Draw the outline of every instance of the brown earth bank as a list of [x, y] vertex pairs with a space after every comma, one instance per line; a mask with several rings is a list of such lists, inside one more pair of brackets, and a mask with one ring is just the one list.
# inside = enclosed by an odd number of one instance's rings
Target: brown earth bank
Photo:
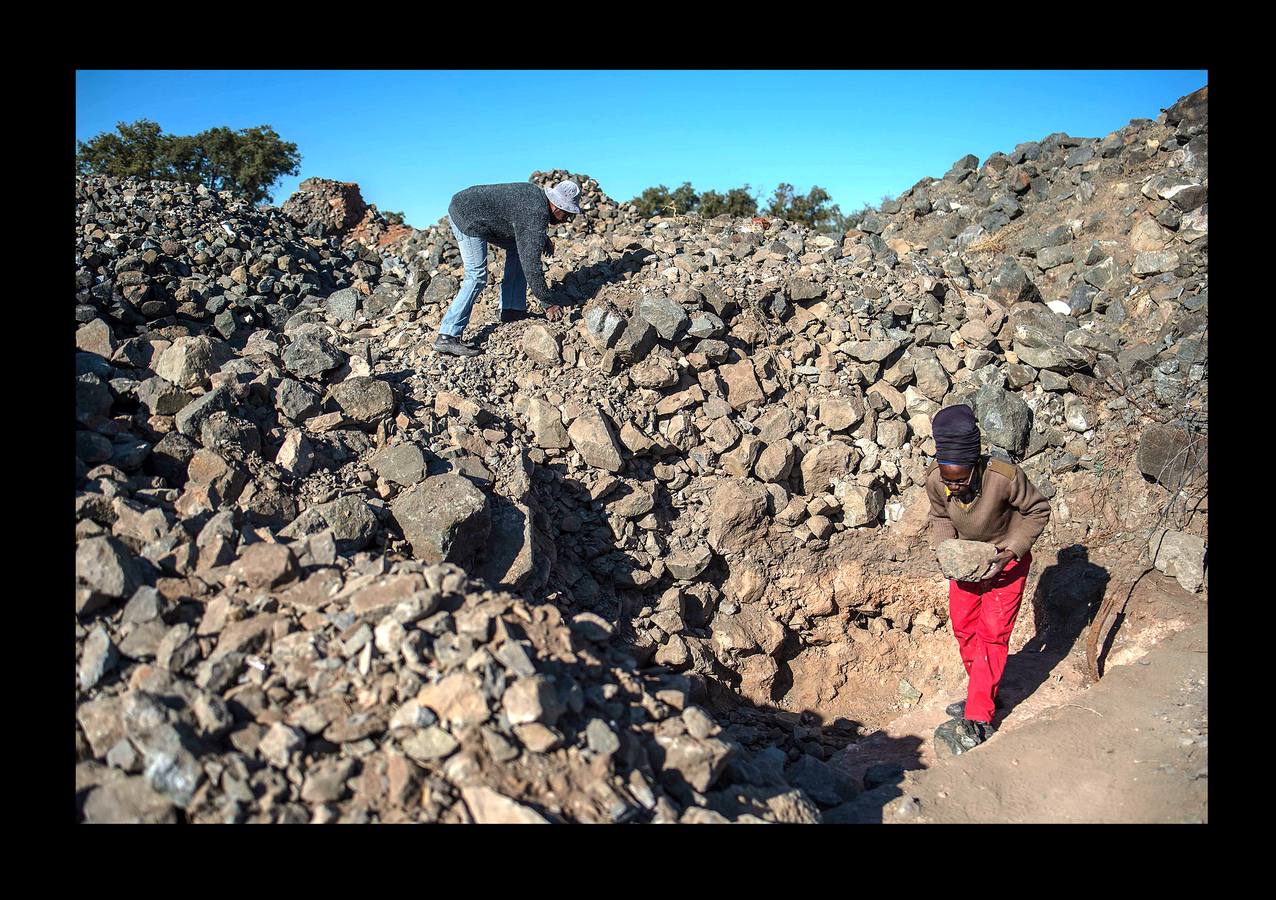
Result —
[[[76, 276], [76, 798], [81, 821], [246, 822], [799, 822], [1045, 816], [1028, 781], [1006, 783], [982, 806], [963, 793], [1011, 747], [1032, 778], [1046, 770], [1047, 731], [1086, 715], [1163, 744], [1164, 756], [1113, 732], [1106, 744], [1169, 764], [1178, 734], [1137, 724], [1151, 714], [1204, 719], [1204, 707], [1166, 707], [1181, 675], [1170, 638], [1203, 626], [1206, 598], [1208, 379], [1207, 139], [1204, 90], [1100, 139], [1054, 134], [922, 181], [841, 236], [778, 220], [642, 218], [584, 174], [533, 172], [532, 182], [579, 181], [583, 214], [556, 228], [546, 275], [565, 316], [500, 324], [496, 308], [504, 254], [496, 249], [468, 333], [484, 352], [466, 360], [433, 353], [434, 333], [464, 274], [449, 227], [394, 227], [348, 183], [313, 179], [279, 211], [185, 184], [77, 177]], [[990, 453], [1016, 462], [1052, 503], [1010, 648], [1001, 731], [986, 745], [953, 760], [937, 760], [930, 734], [965, 687], [927, 524], [924, 476], [935, 455], [930, 416], [954, 402], [973, 405]], [[1059, 820], [1174, 817], [1121, 770], [1112, 805], [1059, 806]], [[1203, 775], [1180, 798], [1181, 819], [1198, 817]], [[1092, 685], [1091, 636], [1105, 677]]]

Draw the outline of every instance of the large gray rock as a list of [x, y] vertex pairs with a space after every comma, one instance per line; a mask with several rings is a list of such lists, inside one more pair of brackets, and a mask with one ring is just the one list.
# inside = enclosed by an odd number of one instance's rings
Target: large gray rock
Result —
[[572, 445], [566, 429], [562, 422], [562, 415], [558, 407], [541, 398], [535, 398], [529, 401], [526, 412], [529, 427], [532, 433], [535, 446], [545, 449], [564, 449]]
[[850, 801], [859, 793], [857, 784], [850, 776], [819, 759], [809, 754], [803, 754], [787, 770], [787, 779], [789, 783], [803, 791], [818, 804], [825, 807], [831, 807]]
[[885, 340], [883, 341], [851, 341], [846, 349], [849, 354], [859, 362], [882, 362], [896, 352], [902, 346], [899, 340]]
[[529, 358], [542, 365], [555, 365], [562, 361], [561, 352], [557, 338], [549, 329], [542, 325], [533, 324], [525, 331], [522, 342], [522, 348]]
[[1184, 589], [1193, 593], [1198, 592], [1204, 584], [1206, 549], [1205, 539], [1187, 533], [1157, 529], [1149, 537], [1149, 553], [1156, 568], [1167, 575], [1176, 578]]
[[642, 361], [655, 345], [657, 341], [656, 330], [647, 322], [637, 316], [628, 320], [623, 330], [615, 340], [613, 349], [622, 361], [631, 364]]
[[918, 390], [928, 398], [936, 402], [942, 402], [950, 386], [950, 380], [944, 368], [937, 358], [933, 357], [918, 359], [914, 366], [914, 376]]
[[380, 477], [385, 481], [409, 487], [424, 479], [426, 470], [426, 461], [422, 450], [413, 443], [403, 443], [385, 449], [374, 455], [370, 460], [370, 464]]
[[377, 532], [378, 524], [375, 514], [364, 500], [356, 495], [346, 495], [309, 509], [280, 533], [282, 537], [293, 538], [320, 532], [327, 528], [332, 528], [338, 552], [352, 553], [365, 548]]
[[206, 337], [201, 336], [193, 337], [178, 337], [160, 356], [154, 368], [157, 375], [180, 388], [187, 389], [195, 387], [204, 382], [217, 368], [214, 358], [211, 341]]
[[1087, 364], [1086, 356], [1066, 342], [1069, 331], [1073, 329], [1068, 317], [1043, 308], [1029, 308], [1016, 313], [1013, 334], [1013, 348], [1020, 362], [1041, 369], [1068, 371], [1082, 367]]
[[826, 398], [819, 401], [819, 419], [822, 424], [826, 425], [834, 432], [846, 431], [856, 426], [863, 420], [865, 413], [864, 403], [857, 398], [852, 397], [848, 399]]
[[744, 549], [764, 534], [767, 526], [768, 495], [766, 489], [757, 482], [741, 479], [724, 479], [715, 486], [710, 502], [708, 540], [709, 546], [720, 554]]
[[391, 506], [392, 514], [410, 545], [414, 556], [431, 564], [464, 561], [483, 545], [491, 530], [489, 502], [487, 496], [465, 477], [452, 473], [430, 477], [397, 498]]
[[754, 465], [754, 473], [756, 477], [765, 482], [775, 483], [787, 480], [794, 465], [796, 454], [794, 445], [785, 437], [767, 444]]
[[686, 333], [690, 325], [690, 320], [684, 309], [677, 303], [661, 294], [648, 294], [642, 296], [637, 305], [636, 312], [639, 317], [651, 324], [661, 338], [667, 341], [676, 341]]
[[312, 378], [337, 368], [344, 362], [345, 358], [322, 333], [315, 331], [305, 331], [296, 335], [284, 351], [282, 359], [285, 367], [290, 373], [302, 378]]
[[179, 433], [193, 440], [200, 440], [204, 424], [217, 412], [231, 412], [234, 406], [232, 390], [229, 385], [224, 384], [219, 387], [200, 396], [182, 408], [175, 417], [175, 424]]
[[497, 495], [490, 511], [491, 532], [484, 544], [479, 575], [494, 586], [519, 592], [538, 573], [547, 577], [552, 560], [545, 557], [543, 543], [537, 539], [531, 510], [524, 504]]
[[114, 399], [111, 390], [100, 377], [92, 373], [85, 373], [77, 376], [75, 401], [77, 422], [87, 425], [94, 425], [95, 421], [108, 415]]
[[843, 512], [843, 523], [848, 527], [859, 527], [875, 524], [879, 519], [884, 508], [884, 492], [877, 486], [865, 486], [841, 481], [834, 489], [834, 496], [841, 504]]
[[1135, 461], [1143, 474], [1170, 490], [1178, 490], [1184, 478], [1185, 472], [1199, 465], [1204, 450], [1184, 428], [1164, 425], [1152, 425], [1145, 429], [1140, 439]]
[[99, 600], [117, 600], [131, 596], [141, 583], [140, 574], [129, 551], [117, 538], [109, 536], [99, 536], [79, 541], [76, 548], [76, 571], [77, 581], [88, 588]]
[[802, 485], [802, 493], [808, 496], [826, 491], [837, 481], [852, 473], [858, 452], [852, 445], [839, 441], [831, 441], [805, 450], [800, 465]]
[[991, 562], [998, 552], [993, 544], [984, 542], [950, 539], [941, 542], [936, 549], [937, 557], [941, 570], [946, 577], [959, 581], [975, 581], [988, 571]]
[[623, 465], [619, 444], [611, 424], [603, 413], [595, 407], [589, 407], [576, 418], [568, 429], [568, 435], [572, 445], [581, 455], [586, 464], [615, 473], [620, 472]]
[[177, 810], [167, 797], [153, 788], [145, 777], [118, 777], [93, 789], [86, 798], [84, 804], [84, 820], [89, 823], [100, 824], [171, 824], [177, 822]]
[[582, 319], [588, 339], [598, 350], [604, 350], [614, 345], [626, 327], [626, 320], [618, 311], [606, 306], [596, 306], [587, 311]]
[[395, 400], [392, 388], [387, 382], [367, 376], [354, 376], [331, 387], [331, 395], [334, 403], [347, 418], [362, 425], [374, 425], [382, 419], [394, 414]]
[[1017, 456], [1026, 449], [1031, 429], [1032, 413], [1026, 402], [1017, 394], [1013, 394], [995, 385], [986, 384], [977, 391], [972, 405], [981, 431], [987, 442]]
[[152, 415], [174, 415], [187, 405], [192, 399], [190, 394], [162, 378], [155, 376], [144, 381], [138, 386], [137, 393], [138, 400], [151, 411]]
[[549, 824], [548, 820], [531, 808], [482, 785], [468, 785], [461, 788], [462, 800], [476, 823], [481, 824]]
[[688, 734], [672, 736], [661, 735], [656, 737], [656, 762], [665, 781], [675, 784], [682, 783], [697, 791], [703, 792], [709, 789], [722, 773], [732, 753], [731, 745], [716, 738], [697, 739]]
[[352, 321], [356, 319], [362, 295], [354, 288], [346, 288], [335, 292], [328, 297], [325, 304], [329, 317], [339, 322]]
[[994, 299], [1006, 305], [1030, 299], [1036, 295], [1036, 287], [1027, 274], [1013, 258], [1007, 258], [992, 279], [989, 288], [989, 295]]
[[319, 413], [321, 402], [321, 394], [312, 387], [294, 379], [285, 377], [281, 379], [275, 390], [275, 403], [279, 411], [291, 421], [300, 422]]

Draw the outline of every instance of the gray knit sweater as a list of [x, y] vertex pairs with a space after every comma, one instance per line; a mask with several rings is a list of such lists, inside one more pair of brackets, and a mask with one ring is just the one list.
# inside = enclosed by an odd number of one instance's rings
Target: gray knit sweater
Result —
[[550, 218], [547, 198], [542, 188], [530, 182], [476, 185], [453, 195], [448, 211], [450, 219], [462, 233], [481, 238], [508, 251], [516, 251], [530, 291], [539, 300], [549, 302], [550, 294], [545, 282], [540, 258], [544, 247]]

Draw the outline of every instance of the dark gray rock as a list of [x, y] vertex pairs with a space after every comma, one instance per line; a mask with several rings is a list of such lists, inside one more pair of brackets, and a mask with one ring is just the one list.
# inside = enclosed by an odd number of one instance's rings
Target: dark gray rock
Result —
[[1135, 462], [1146, 477], [1171, 490], [1179, 489], [1186, 472], [1199, 466], [1203, 459], [1203, 443], [1185, 428], [1161, 425], [1151, 425], [1141, 434]]
[[966, 582], [978, 580], [989, 568], [990, 563], [997, 553], [996, 547], [992, 544], [984, 542], [950, 539], [941, 542], [936, 548], [936, 552], [941, 571], [946, 577], [954, 580]]
[[216, 412], [231, 412], [233, 408], [233, 394], [230, 385], [222, 385], [217, 388], [200, 396], [184, 407], [176, 416], [175, 423], [179, 433], [188, 438], [198, 440], [205, 422]]
[[973, 406], [982, 434], [988, 442], [1016, 456], [1020, 455], [1027, 446], [1032, 419], [1031, 410], [1022, 398], [993, 385], [984, 385], [975, 393]]
[[484, 542], [491, 530], [490, 508], [487, 496], [463, 476], [449, 473], [429, 478], [398, 497], [390, 507], [393, 517], [411, 546], [414, 556], [429, 563], [458, 562], [468, 559]]
[[991, 280], [989, 287], [989, 296], [1006, 305], [1009, 305], [1034, 298], [1037, 294], [1035, 285], [1026, 273], [1013, 258], [1007, 258]]
[[850, 801], [859, 793], [858, 787], [848, 775], [811, 755], [805, 754], [790, 766], [786, 774], [787, 781], [794, 786], [799, 788], [820, 806], [831, 807]]
[[660, 337], [667, 341], [677, 341], [685, 334], [690, 325], [690, 320], [685, 310], [677, 303], [662, 294], [646, 294], [638, 302], [635, 310], [637, 315], [652, 325]]
[[348, 419], [365, 426], [374, 425], [382, 419], [392, 415], [395, 409], [395, 400], [393, 391], [388, 382], [366, 376], [353, 376], [331, 387], [331, 396], [336, 406]]
[[333, 347], [330, 341], [320, 333], [315, 331], [304, 331], [297, 335], [284, 351], [282, 359], [286, 369], [294, 375], [304, 378], [312, 378], [337, 368], [344, 362], [345, 357]]

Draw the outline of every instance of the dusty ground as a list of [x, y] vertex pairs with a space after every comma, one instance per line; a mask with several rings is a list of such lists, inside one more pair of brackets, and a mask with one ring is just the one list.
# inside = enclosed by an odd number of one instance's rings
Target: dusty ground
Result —
[[[872, 789], [825, 819], [846, 822], [1202, 822], [1208, 818], [1207, 601], [1183, 592], [1174, 581], [1153, 573], [1139, 583], [1103, 657], [1105, 677], [1097, 684], [1087, 683], [1084, 633], [1063, 652], [1052, 651], [1049, 633], [1023, 640], [1017, 628], [1001, 696], [1008, 708], [998, 714], [999, 732], [985, 746], [958, 757], [939, 758], [933, 739], [933, 729], [947, 718], [943, 707], [964, 695], [963, 687], [923, 697], [918, 706], [830, 760], [859, 781], [871, 766], [893, 763], [906, 771], [902, 782]], [[1054, 619], [1054, 633], [1060, 635], [1067, 620]]]

